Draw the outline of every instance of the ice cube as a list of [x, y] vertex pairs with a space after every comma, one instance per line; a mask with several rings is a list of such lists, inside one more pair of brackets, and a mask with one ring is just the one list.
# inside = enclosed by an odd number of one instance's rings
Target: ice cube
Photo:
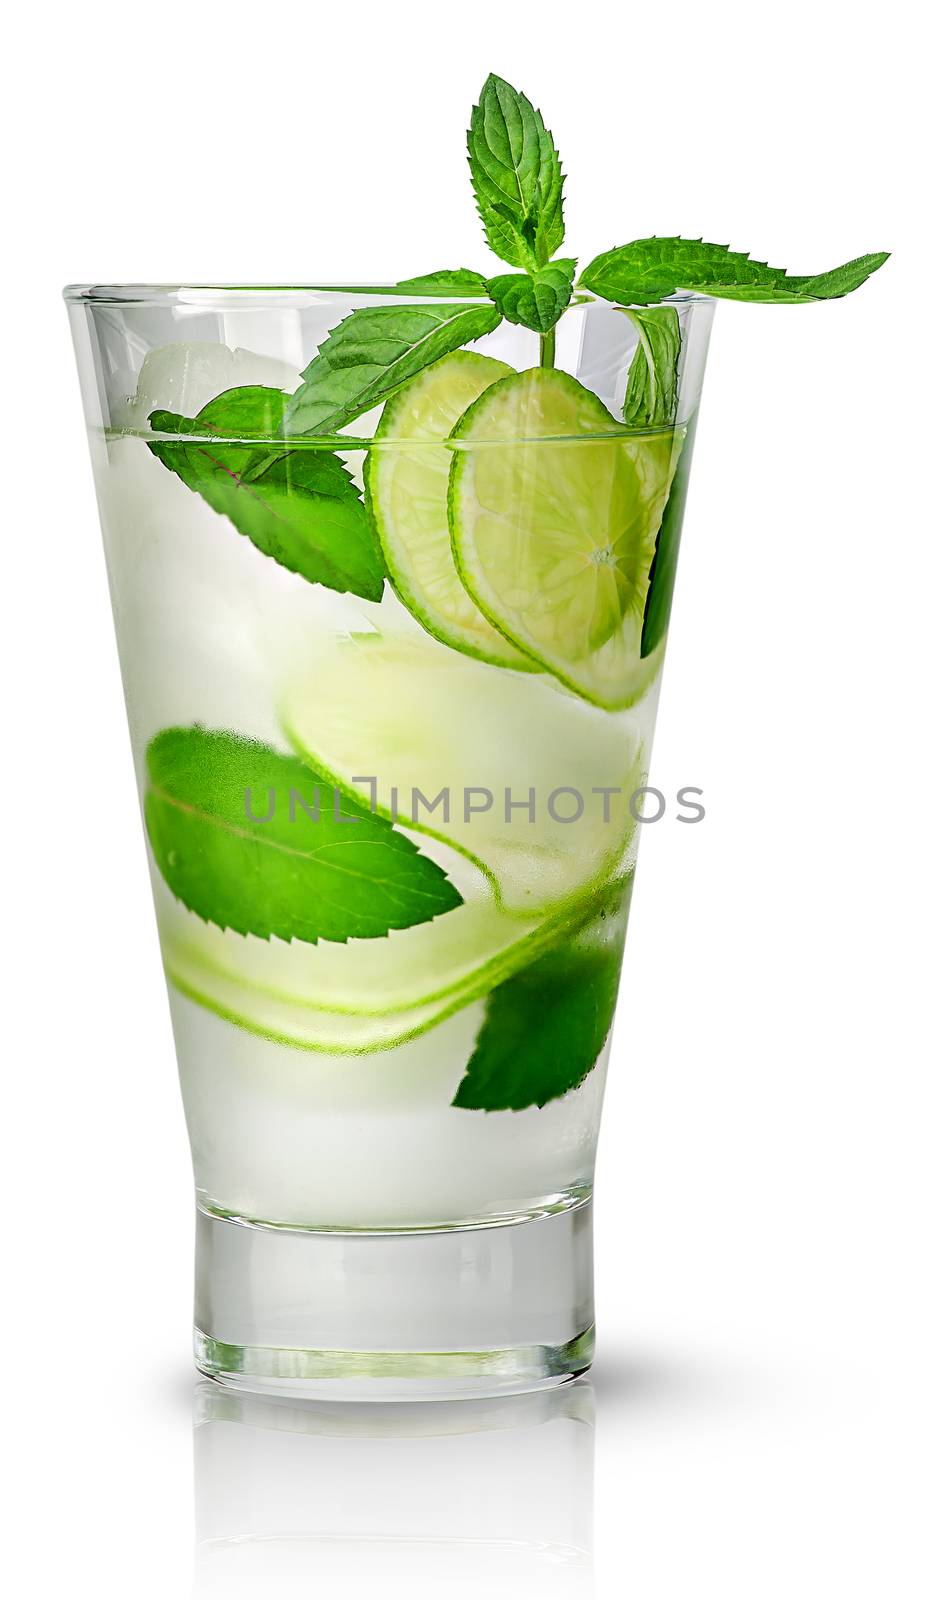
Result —
[[290, 391], [298, 386], [300, 373], [285, 362], [241, 348], [231, 349], [224, 345], [206, 342], [178, 342], [158, 347], [147, 352], [139, 372], [136, 393], [120, 408], [112, 406], [112, 426], [124, 428], [145, 428], [149, 414], [156, 409], [165, 409], [192, 417], [214, 397], [227, 389], [249, 385], [263, 385]]

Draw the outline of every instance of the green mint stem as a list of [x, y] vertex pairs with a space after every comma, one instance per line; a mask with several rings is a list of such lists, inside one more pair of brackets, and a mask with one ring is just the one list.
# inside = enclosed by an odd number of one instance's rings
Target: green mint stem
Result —
[[545, 368], [553, 368], [555, 360], [556, 333], [555, 327], [540, 335], [540, 367]]

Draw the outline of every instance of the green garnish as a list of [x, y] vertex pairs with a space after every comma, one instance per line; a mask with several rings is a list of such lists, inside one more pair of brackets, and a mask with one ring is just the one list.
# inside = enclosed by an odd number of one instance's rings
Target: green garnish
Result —
[[507, 274], [494, 277], [488, 284], [488, 290], [504, 319], [542, 334], [548, 334], [570, 302], [577, 263], [574, 259], [560, 259], [531, 273]]
[[323, 435], [333, 433], [399, 390], [429, 364], [496, 329], [501, 317], [493, 304], [448, 304], [432, 307], [378, 307], [354, 311], [330, 332], [303, 373], [301, 387], [288, 399], [284, 422], [290, 433]]
[[563, 370], [537, 368], [493, 382], [465, 412], [451, 434], [456, 446], [450, 472], [448, 511], [454, 560], [461, 583], [492, 626], [523, 653], [582, 697], [608, 710], [629, 707], [647, 691], [660, 662], [640, 660], [642, 628], [656, 543], [671, 485], [677, 447], [673, 429], [641, 434], [617, 424], [600, 399]]
[[484, 1021], [452, 1104], [459, 1109], [484, 1111], [519, 1110], [546, 1104], [578, 1087], [595, 1067], [612, 1024], [618, 990], [625, 926], [619, 917], [606, 940], [565, 942], [494, 989], [488, 997]]
[[[576, 259], [555, 256], [564, 239], [562, 166], [551, 134], [530, 99], [492, 73], [473, 109], [467, 143], [473, 192], [488, 243], [501, 260], [518, 270], [490, 277], [470, 268], [441, 269], [394, 284], [395, 292], [442, 304], [370, 307], [353, 311], [328, 333], [292, 395], [252, 387], [218, 396], [193, 419], [158, 410], [149, 419], [157, 434], [220, 434], [220, 444], [150, 441], [152, 452], [269, 556], [309, 581], [376, 601], [382, 595], [385, 572], [381, 549], [358, 491], [339, 457], [323, 450], [291, 453], [290, 437], [333, 436], [377, 405], [398, 394], [427, 368], [497, 329], [502, 319], [538, 334], [540, 367], [554, 366], [556, 325], [572, 301], [574, 287], [625, 307], [639, 335], [627, 377], [622, 416], [631, 428], [671, 427], [677, 420], [681, 332], [676, 307], [656, 304], [679, 291], [771, 303], [804, 303], [848, 295], [887, 260], [887, 252], [865, 255], [821, 275], [793, 276], [723, 246], [675, 237], [651, 237], [606, 251], [590, 262], [576, 282]], [[245, 447], [251, 437], [268, 440], [268, 449]]]
[[[541, 365], [552, 365], [552, 329], [571, 301], [572, 279], [566, 294], [560, 278], [570, 272], [570, 260], [551, 260], [563, 242], [563, 175], [558, 154], [539, 111], [505, 80], [491, 74], [472, 113], [468, 150], [473, 188], [488, 244], [501, 259], [524, 270], [532, 287], [526, 292], [505, 275], [487, 285], [503, 316], [531, 328], [541, 335]], [[801, 303], [841, 297], [857, 288], [888, 259], [886, 251], [861, 257], [823, 274], [794, 277], [723, 246], [673, 237], [653, 237], [612, 249], [596, 257], [583, 271], [578, 286], [622, 306], [651, 306], [682, 290], [722, 298], [771, 303]]]
[[[224, 391], [192, 418], [161, 410], [153, 412], [148, 420], [155, 433], [179, 435], [181, 440], [150, 440], [150, 451], [266, 555], [308, 581], [377, 601], [382, 597], [385, 565], [374, 529], [346, 467], [333, 451], [272, 451], [272, 442], [283, 438], [286, 395], [277, 390], [253, 386]], [[229, 441], [266, 440], [265, 445]], [[206, 437], [221, 434], [219, 443]]]
[[652, 309], [629, 311], [625, 313], [637, 329], [639, 341], [629, 370], [623, 412], [626, 423], [638, 427], [670, 426], [675, 421], [678, 395], [678, 364], [681, 348], [681, 335], [678, 316], [674, 307], [657, 307]]
[[649, 574], [649, 581], [640, 646], [641, 661], [648, 661], [666, 635], [671, 609], [678, 562], [682, 526], [691, 470], [696, 421], [695, 416], [687, 426], [685, 437], [661, 520], [654, 557]]
[[456, 269], [445, 269], [413, 278], [399, 281], [394, 287], [395, 291], [404, 295], [437, 296], [448, 298], [471, 296], [487, 297], [488, 291], [487, 281], [483, 275], [473, 270], [460, 268]]
[[146, 829], [158, 868], [174, 896], [205, 921], [242, 934], [309, 942], [375, 938], [428, 921], [459, 906], [463, 900], [441, 868], [384, 819], [337, 793], [298, 759], [231, 732], [193, 726], [163, 729], [147, 746]]
[[[379, 602], [386, 580], [424, 632], [354, 633], [285, 696], [280, 719], [297, 756], [223, 730], [167, 727], [148, 744], [145, 822], [156, 866], [177, 903], [203, 921], [202, 938], [253, 934], [267, 953], [294, 960], [291, 943], [322, 944], [321, 1001], [280, 989], [243, 981], [240, 941], [226, 941], [232, 972], [201, 956], [191, 933], [170, 955], [167, 972], [183, 992], [240, 1025], [310, 1050], [375, 1050], [418, 1034], [487, 991], [485, 1015], [453, 1104], [464, 1111], [525, 1110], [571, 1092], [594, 1070], [613, 1021], [624, 932], [624, 887], [584, 922], [625, 866], [628, 819], [593, 819], [570, 835], [576, 817], [536, 811], [536, 792], [582, 797], [566, 785], [575, 772], [592, 795], [626, 795], [642, 780], [643, 741], [608, 717], [647, 696], [661, 670], [697, 416], [681, 410], [686, 328], [682, 294], [787, 305], [839, 298], [855, 290], [888, 259], [881, 251], [813, 276], [793, 275], [720, 245], [677, 237], [649, 237], [602, 252], [581, 271], [564, 255], [563, 168], [552, 136], [531, 100], [492, 74], [473, 109], [467, 143], [473, 193], [488, 245], [508, 270], [436, 269], [375, 292], [400, 301], [353, 310], [327, 333], [292, 394], [256, 385], [224, 391], [192, 418], [164, 409], [150, 413], [152, 454], [265, 555], [303, 580]], [[331, 1008], [331, 947], [429, 924], [462, 906], [443, 938], [458, 977], [444, 988], [429, 970], [415, 972], [409, 1005], [385, 1014], [365, 975], [356, 979], [369, 1004]], [[637, 334], [615, 410], [556, 363], [556, 327], [574, 300], [610, 302], [600, 318]], [[494, 901], [466, 901], [440, 865], [396, 826], [405, 819], [411, 830], [467, 857]], [[472, 347], [507, 322], [536, 334], [529, 370], [517, 371]], [[341, 453], [367, 444], [343, 431], [382, 404], [360, 492]], [[461, 945], [484, 928], [484, 956], [476, 968]], [[356, 799], [361, 785], [372, 785], [373, 810]], [[519, 918], [521, 939], [508, 937], [502, 921]], [[392, 963], [413, 961], [390, 939]]]
[[580, 284], [607, 299], [626, 306], [650, 305], [681, 291], [695, 291], [712, 297], [767, 303], [805, 303], [842, 297], [861, 286], [888, 258], [888, 251], [865, 255], [820, 275], [794, 276], [721, 245], [673, 237], [654, 237], [616, 248], [597, 256], [582, 273]]
[[473, 108], [467, 142], [472, 185], [488, 244], [505, 263], [534, 272], [545, 266], [562, 244], [564, 233], [562, 196], [563, 178], [559, 157], [539, 111], [506, 81], [492, 74], [485, 83], [478, 104]]

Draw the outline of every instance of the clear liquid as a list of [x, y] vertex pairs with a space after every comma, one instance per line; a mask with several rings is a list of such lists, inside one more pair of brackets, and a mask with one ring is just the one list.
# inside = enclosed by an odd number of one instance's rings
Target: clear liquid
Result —
[[[488, 768], [454, 772], [458, 819], [449, 830], [414, 828], [407, 808], [404, 828], [460, 887], [465, 904], [434, 923], [344, 945], [256, 939], [210, 927], [177, 901], [151, 864], [198, 1193], [207, 1208], [229, 1215], [299, 1227], [375, 1229], [465, 1224], [538, 1212], [580, 1199], [591, 1186], [608, 1044], [583, 1084], [560, 1099], [519, 1111], [467, 1111], [452, 1104], [481, 1028], [489, 992], [566, 930], [585, 924], [587, 884], [595, 880], [595, 904], [605, 905], [604, 883], [626, 883], [631, 869], [630, 829], [599, 826], [598, 808], [576, 823], [552, 821], [545, 810], [549, 793], [607, 775], [642, 778], [658, 683], [631, 712], [607, 713], [580, 701], [548, 676], [519, 674], [460, 657], [426, 633], [388, 585], [379, 603], [306, 582], [260, 552], [156, 459], [140, 430], [92, 441], [131, 735], [142, 793], [147, 745], [161, 729], [201, 724], [286, 749], [285, 698], [308, 695], [315, 732], [328, 715], [320, 689], [331, 653], [365, 633], [403, 642], [431, 664], [409, 681], [434, 687], [440, 673], [456, 672], [456, 699], [404, 705], [388, 675], [382, 686], [405, 742], [405, 774], [431, 732], [462, 751], [471, 739]], [[476, 782], [522, 796], [528, 776], [538, 781], [539, 822], [511, 812], [505, 822], [460, 821], [460, 792]], [[621, 941], [627, 907], [612, 916], [578, 936]], [[352, 451], [345, 440], [344, 460], [360, 482], [367, 447]], [[555, 731], [557, 712], [572, 732], [561, 748]]]

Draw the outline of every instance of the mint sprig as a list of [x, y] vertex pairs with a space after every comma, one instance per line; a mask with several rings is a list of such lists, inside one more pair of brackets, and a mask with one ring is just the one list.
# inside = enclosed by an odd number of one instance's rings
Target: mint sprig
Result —
[[529, 274], [506, 274], [493, 277], [488, 284], [488, 292], [505, 319], [541, 334], [549, 334], [570, 302], [577, 263], [574, 259], [559, 258], [548, 265]]
[[192, 418], [164, 410], [153, 411], [148, 421], [156, 433], [178, 435], [178, 440], [148, 440], [151, 452], [264, 554], [308, 581], [377, 601], [383, 596], [385, 565], [374, 527], [345, 466], [334, 452], [285, 450], [271, 444], [284, 436], [287, 395], [263, 386], [246, 386], [221, 393]]
[[888, 259], [888, 251], [865, 255], [822, 274], [798, 277], [720, 245], [677, 237], [651, 237], [609, 250], [596, 257], [583, 271], [579, 283], [602, 297], [628, 307], [652, 305], [680, 291], [698, 292], [714, 297], [753, 302], [798, 304], [842, 297], [857, 288]]
[[285, 411], [285, 427], [300, 435], [333, 433], [393, 394], [434, 361], [493, 331], [501, 321], [499, 311], [489, 302], [476, 305], [447, 303], [440, 306], [414, 307], [385, 306], [354, 311], [326, 336], [315, 357], [303, 373], [301, 386], [290, 396]]
[[463, 899], [442, 870], [387, 821], [337, 794], [300, 760], [231, 732], [192, 727], [166, 728], [151, 741], [146, 756], [145, 824], [156, 864], [174, 896], [205, 921], [242, 934], [309, 942], [374, 938], [430, 920], [459, 906]]
[[488, 245], [507, 264], [525, 269], [527, 276], [500, 275], [489, 282], [488, 289], [506, 319], [540, 333], [542, 365], [552, 365], [555, 347], [553, 328], [571, 300], [575, 263], [565, 259], [548, 264], [564, 239], [563, 196], [564, 175], [552, 136], [529, 99], [493, 73], [485, 82], [478, 104], [473, 108], [468, 136], [468, 156], [473, 189]]
[[535, 271], [544, 266], [562, 245], [564, 233], [563, 210], [563, 171], [552, 138], [537, 108], [506, 81], [491, 73], [484, 85], [478, 104], [473, 108], [467, 143], [473, 189], [488, 244], [501, 259], [513, 266]]

